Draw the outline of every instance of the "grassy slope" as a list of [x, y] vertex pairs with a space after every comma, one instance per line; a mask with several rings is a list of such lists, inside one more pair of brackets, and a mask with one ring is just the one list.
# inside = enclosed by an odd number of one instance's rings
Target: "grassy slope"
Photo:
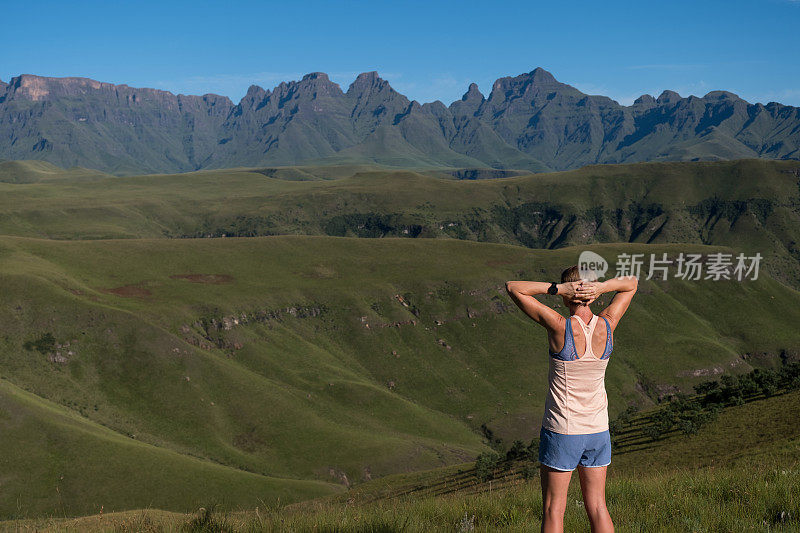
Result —
[[[783, 464], [787, 467], [797, 464], [797, 454], [800, 449], [800, 427], [797, 423], [800, 412], [800, 391], [796, 390], [723, 409], [716, 419], [703, 426], [696, 434], [688, 435], [675, 431], [655, 441], [640, 435], [635, 445], [615, 446], [612, 455], [612, 466], [608, 471], [609, 478], [624, 480], [708, 469], [727, 468], [749, 470]], [[392, 499], [413, 493], [420, 496], [441, 495], [457, 492], [462, 494], [482, 492], [488, 488], [488, 482], [478, 482], [475, 476], [474, 462], [423, 471], [391, 475], [361, 484], [344, 493], [323, 498], [319, 501], [344, 503], [349, 500], [364, 503], [385, 499]], [[491, 484], [493, 489], [513, 487], [519, 484], [523, 463], [516, 463], [507, 473], [498, 472]], [[314, 506], [316, 502], [300, 502], [289, 506], [293, 509], [306, 509]], [[640, 416], [645, 417], [650, 411], [643, 411]]]
[[2, 380], [0, 386], [0, 466], [3, 472], [3, 490], [0, 494], [0, 506], [5, 516], [67, 515], [96, 513], [102, 505], [105, 511], [135, 507], [149, 507], [165, 509], [188, 509], [206, 504], [211, 499], [251, 507], [269, 502], [298, 500], [338, 491], [340, 486], [322, 482], [281, 479], [258, 475], [178, 453], [169, 449], [142, 443], [113, 431]]
[[[631, 453], [615, 455], [607, 484], [607, 501], [617, 531], [744, 531], [759, 530], [794, 531], [800, 522], [800, 498], [796, 490], [800, 481], [800, 429], [797, 425], [800, 392], [795, 392], [726, 409], [718, 418], [691, 437], [675, 435]], [[260, 510], [212, 515], [212, 523], [240, 530], [278, 531], [283, 530], [363, 530], [448, 531], [459, 528], [465, 518], [478, 531], [529, 531], [537, 528], [541, 517], [541, 497], [538, 476], [525, 481], [517, 468], [510, 476], [478, 484], [466, 465], [455, 465], [447, 468], [391, 476], [368, 482], [339, 495], [290, 505], [280, 509], [261, 506]], [[43, 530], [94, 531], [113, 527], [123, 529], [178, 530], [199, 515], [180, 515], [148, 510], [67, 520], [52, 518], [1, 523], [3, 528], [35, 527]], [[582, 504], [578, 480], [573, 476], [565, 519], [565, 531], [589, 530]]]
[[[511, 306], [501, 284], [508, 279], [554, 277], [564, 265], [574, 262], [578, 249], [543, 251], [514, 246], [449, 240], [371, 239], [297, 236], [246, 239], [57, 241], [1, 237], [0, 364], [7, 381], [104, 426], [145, 443], [265, 476], [343, 483], [382, 475], [468, 461], [484, 448], [477, 428], [485, 422], [507, 440], [535, 436], [546, 386], [545, 337], [538, 327]], [[736, 372], [751, 368], [739, 354], [800, 350], [798, 293], [764, 276], [750, 285], [726, 282], [660, 283], [644, 281], [625, 325], [618, 331], [617, 344], [607, 378], [612, 416], [631, 402], [651, 402], [642, 389], [688, 388], [700, 379], [684, 375], [686, 370], [720, 366]], [[33, 482], [9, 485], [3, 515], [21, 512], [8, 501], [24, 501], [52, 489], [45, 466]], [[51, 362], [46, 354], [23, 349], [22, 344], [49, 332], [71, 352], [66, 363]], [[78, 478], [71, 489], [96, 503], [110, 480], [99, 475]], [[669, 246], [607, 245], [596, 248], [602, 253], [675, 250]], [[249, 323], [207, 333], [202, 322], [234, 317]], [[198, 283], [170, 276], [216, 273], [218, 283]], [[190, 493], [164, 506], [182, 511], [197, 500]], [[59, 509], [57, 495], [50, 492], [34, 509]], [[18, 446], [36, 446], [26, 432], [11, 433]], [[274, 319], [257, 321], [258, 310], [280, 311]], [[77, 504], [63, 508], [68, 515], [86, 511]], [[319, 311], [303, 319], [304, 308]], [[13, 459], [18, 447], [3, 451]]]
[[112, 177], [98, 170], [75, 167], [68, 169], [64, 169], [47, 162], [30, 160], [22, 161], [10, 161], [0, 160], [0, 183], [21, 184], [46, 182], [51, 183], [56, 180], [81, 181], [90, 181]]
[[[3, 195], [0, 211], [10, 218], [3, 226], [4, 234], [69, 237], [71, 231], [89, 232], [112, 219], [114, 213], [148, 215], [139, 227], [135, 220], [123, 222], [116, 237], [161, 237], [164, 223], [196, 218], [200, 214], [219, 215], [268, 214], [291, 207], [302, 207], [302, 212], [291, 213], [300, 221], [307, 221], [334, 208], [343, 211], [405, 212], [445, 218], [497, 204], [518, 205], [528, 201], [538, 201], [585, 210], [597, 205], [623, 207], [638, 200], [656, 202], [668, 207], [688, 205], [716, 196], [722, 200], [761, 198], [791, 199], [798, 197], [797, 178], [791, 173], [797, 166], [796, 162], [747, 160], [743, 161], [708, 163], [651, 163], [591, 166], [578, 170], [486, 180], [463, 181], [445, 180], [408, 171], [365, 170], [359, 166], [310, 169], [298, 167], [296, 172], [319, 178], [315, 180], [293, 180], [290, 169], [275, 172], [278, 178], [267, 176], [251, 169], [234, 169], [170, 175], [153, 175], [124, 178], [109, 177], [95, 183], [78, 183], [66, 178], [57, 183], [0, 184]], [[101, 207], [109, 211], [105, 220], [83, 220], [84, 214]], [[14, 224], [33, 219], [38, 212], [42, 217], [34, 231]], [[53, 211], [58, 223], [45, 217], [47, 211]]]

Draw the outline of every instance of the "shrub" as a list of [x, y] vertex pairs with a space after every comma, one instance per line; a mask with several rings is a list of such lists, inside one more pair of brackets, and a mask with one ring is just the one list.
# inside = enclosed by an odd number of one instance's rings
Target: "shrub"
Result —
[[649, 438], [651, 441], [655, 441], [660, 438], [662, 433], [657, 426], [652, 425], [645, 428], [644, 432], [645, 436]]
[[510, 449], [506, 452], [506, 460], [509, 461], [524, 459], [526, 459], [529, 457], [528, 450], [524, 443], [519, 440], [515, 440], [512, 445]]
[[531, 463], [526, 463], [521, 470], [521, 474], [523, 478], [527, 480], [535, 477], [537, 469], [535, 465]]
[[659, 434], [667, 433], [674, 426], [675, 422], [674, 415], [669, 408], [666, 408], [652, 415], [651, 419], [653, 427], [657, 427]]
[[43, 354], [45, 354], [54, 350], [56, 341], [52, 333], [47, 332], [34, 341], [27, 341], [22, 345], [26, 350], [31, 351], [35, 350]]
[[475, 469], [477, 479], [482, 482], [493, 478], [495, 469], [500, 461], [501, 455], [495, 452], [483, 452], [476, 458]]
[[680, 424], [680, 428], [683, 433], [688, 435], [697, 433], [699, 428], [693, 421], [689, 419], [683, 419]]
[[528, 456], [532, 459], [538, 459], [539, 443], [539, 438], [533, 438], [527, 448]]

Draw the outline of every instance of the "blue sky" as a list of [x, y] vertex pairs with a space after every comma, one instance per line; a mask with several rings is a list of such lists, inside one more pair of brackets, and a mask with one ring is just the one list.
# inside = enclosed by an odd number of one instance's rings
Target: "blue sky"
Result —
[[752, 102], [778, 101], [800, 107], [800, 0], [765, 0], [621, 2], [608, 1], [510, 2], [333, 2], [288, 1], [274, 2], [179, 2], [142, 0], [135, 2], [13, 2], [1, 1], [4, 23], [0, 38], [0, 79], [6, 81], [22, 72], [50, 76], [79, 76], [140, 87], [154, 87], [186, 94], [219, 93], [238, 101], [252, 83], [270, 89], [281, 81], [298, 79], [306, 72], [324, 71], [345, 90], [359, 72], [377, 70], [395, 89], [423, 103], [439, 99], [447, 104], [459, 98], [473, 80], [486, 95], [495, 79], [531, 71], [538, 65], [587, 93], [607, 95], [626, 105], [645, 92], [656, 96], [665, 89], [701, 96], [711, 90], [726, 89]]

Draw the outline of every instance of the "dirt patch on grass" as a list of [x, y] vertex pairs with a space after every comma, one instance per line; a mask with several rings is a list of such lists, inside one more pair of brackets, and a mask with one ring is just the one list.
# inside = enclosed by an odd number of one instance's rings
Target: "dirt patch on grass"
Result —
[[151, 296], [153, 294], [148, 289], [134, 285], [125, 286], [109, 289], [100, 289], [103, 292], [123, 297], [127, 297], [146, 298]]
[[231, 276], [226, 274], [183, 274], [179, 275], [173, 275], [169, 277], [172, 279], [181, 279], [195, 283], [214, 284], [221, 284], [230, 283], [235, 279]]

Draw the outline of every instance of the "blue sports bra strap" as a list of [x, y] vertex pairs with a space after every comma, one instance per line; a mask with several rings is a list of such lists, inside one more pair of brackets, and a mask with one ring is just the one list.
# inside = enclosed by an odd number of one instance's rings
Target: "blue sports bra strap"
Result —
[[577, 358], [577, 352], [575, 347], [571, 323], [571, 318], [569, 315], [566, 319], [565, 331], [564, 354], [566, 356], [571, 360]]
[[609, 355], [611, 350], [610, 349], [612, 346], [611, 328], [610, 327], [609, 321], [604, 316], [602, 317], [606, 324], [607, 330], [607, 337], [606, 344], [604, 352], [604, 355]]

